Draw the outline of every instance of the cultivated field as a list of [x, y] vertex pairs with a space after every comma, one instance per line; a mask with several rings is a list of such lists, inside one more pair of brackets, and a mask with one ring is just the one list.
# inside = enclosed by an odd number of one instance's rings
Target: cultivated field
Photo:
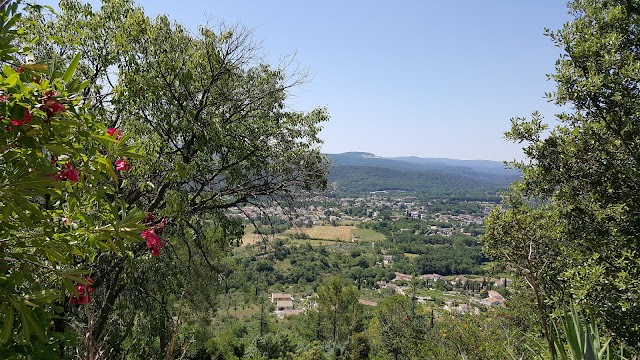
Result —
[[351, 241], [352, 237], [352, 232], [355, 227], [351, 226], [316, 226], [311, 228], [299, 229], [308, 235], [312, 239], [334, 240], [341, 241]]
[[[267, 241], [271, 241], [275, 238], [282, 237], [286, 237], [286, 234], [303, 233], [307, 234], [310, 239], [336, 241], [365, 241], [372, 242], [385, 240], [385, 236], [373, 230], [367, 229], [359, 229], [354, 226], [315, 226], [311, 228], [299, 228], [287, 230], [284, 234], [274, 235], [266, 235]], [[242, 239], [242, 245], [249, 245], [263, 241], [265, 235], [258, 235], [253, 233], [254, 229], [252, 225], [245, 226], [245, 234]]]

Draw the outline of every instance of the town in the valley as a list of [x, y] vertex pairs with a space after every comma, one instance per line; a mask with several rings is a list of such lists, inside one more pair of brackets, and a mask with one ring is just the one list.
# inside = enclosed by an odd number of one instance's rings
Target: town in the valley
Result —
[[[314, 283], [291, 278], [287, 273], [292, 271], [290, 255], [297, 255], [290, 249], [300, 247], [337, 257], [346, 254], [347, 261], [334, 260], [333, 264], [340, 269], [325, 268], [320, 271], [329, 274], [336, 270], [353, 274], [352, 279], [359, 289], [359, 304], [376, 307], [382, 298], [395, 294], [404, 295], [436, 316], [448, 313], [478, 314], [503, 305], [513, 280], [505, 269], [498, 269], [481, 254], [481, 239], [484, 218], [498, 205], [496, 201], [467, 201], [425, 198], [417, 194], [400, 191], [379, 191], [359, 196], [342, 197], [322, 195], [310, 197], [296, 204], [296, 211], [288, 211], [286, 207], [244, 207], [233, 212], [235, 216], [243, 219], [247, 224], [241, 247], [235, 252], [237, 256], [250, 256], [258, 261], [271, 263], [272, 270], [280, 280], [265, 284], [272, 310], [279, 318], [300, 314], [317, 306], [313, 286], [301, 286]], [[432, 264], [424, 266], [434, 256], [440, 256], [445, 263], [439, 269]], [[462, 264], [456, 264], [455, 255], [463, 252]], [[468, 258], [476, 259], [474, 266], [468, 266]], [[316, 274], [318, 281], [324, 274]], [[296, 267], [300, 266], [301, 261], [295, 261]]]

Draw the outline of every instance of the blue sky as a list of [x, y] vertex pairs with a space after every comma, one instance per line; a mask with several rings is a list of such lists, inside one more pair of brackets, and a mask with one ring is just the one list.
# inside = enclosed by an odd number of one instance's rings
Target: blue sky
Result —
[[422, 0], [400, 1], [359, 0], [345, 1], [255, 0], [215, 1], [193, 0], [168, 1], [160, 0], [138, 0], [149, 15], [166, 14], [195, 31], [199, 25], [223, 21], [229, 24], [239, 23], [254, 30], [256, 39], [262, 41], [262, 52], [270, 62], [276, 63], [280, 56], [295, 53], [297, 63], [313, 75], [309, 82], [293, 90], [290, 108], [306, 111], [318, 106], [328, 107], [331, 118], [322, 131], [323, 152], [367, 151], [382, 156], [400, 156], [407, 155], [469, 159], [511, 160], [522, 157], [519, 145], [507, 143], [502, 137], [512, 116], [526, 116], [538, 109], [552, 125], [557, 109], [543, 98], [543, 93], [554, 90], [554, 82], [546, 80], [560, 52], [544, 34], [544, 28], [559, 29], [569, 18], [564, 1], [554, 0], [522, 1], [505, 0], [485, 1], [440, 1]]

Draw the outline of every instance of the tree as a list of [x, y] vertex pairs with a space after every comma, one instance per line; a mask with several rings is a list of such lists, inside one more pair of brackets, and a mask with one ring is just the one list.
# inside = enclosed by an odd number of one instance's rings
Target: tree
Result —
[[353, 285], [344, 283], [342, 279], [338, 277], [333, 277], [322, 286], [319, 287], [317, 292], [319, 316], [324, 323], [324, 330], [325, 338], [331, 339], [334, 344], [340, 343], [348, 341], [359, 323], [359, 309], [357, 288]]
[[640, 230], [640, 131], [638, 119], [640, 105], [638, 88], [640, 81], [640, 50], [636, 40], [640, 35], [640, 5], [635, 1], [593, 0], [577, 0], [569, 3], [570, 13], [575, 17], [560, 30], [546, 33], [564, 53], [556, 62], [556, 73], [550, 76], [557, 82], [557, 91], [548, 95], [550, 100], [572, 110], [558, 115], [559, 124], [543, 136], [547, 127], [537, 113], [530, 120], [519, 118], [512, 120], [512, 128], [506, 135], [508, 139], [528, 143], [524, 149], [527, 160], [516, 164], [524, 172], [520, 186], [522, 197], [551, 205], [561, 227], [559, 235], [561, 251], [566, 255], [556, 259], [565, 266], [560, 277], [570, 297], [582, 304], [593, 306], [596, 312], [616, 338], [625, 340], [640, 350], [640, 309], [636, 303], [640, 293], [640, 259], [636, 254]]
[[511, 313], [507, 310], [499, 310], [476, 315], [472, 314], [447, 316], [446, 321], [438, 321], [427, 338], [418, 345], [419, 358], [448, 359], [471, 359], [486, 360], [511, 358], [520, 359], [541, 359], [540, 353], [544, 348], [544, 344], [539, 344], [537, 336], [531, 340], [529, 332], [517, 324], [523, 319], [518, 319], [519, 315]]
[[[2, 66], [0, 73], [0, 190], [0, 285], [1, 357], [8, 357], [15, 350], [27, 356], [37, 347], [43, 357], [55, 357], [64, 337], [65, 323], [60, 317], [65, 311], [90, 306], [95, 285], [88, 262], [106, 252], [118, 260], [127, 258], [125, 249], [142, 244], [141, 231], [147, 231], [142, 221], [147, 215], [117, 197], [119, 183], [131, 167], [130, 158], [139, 158], [127, 138], [115, 129], [109, 129], [97, 119], [81, 92], [89, 85], [75, 74], [81, 57], [78, 53], [72, 55], [67, 65], [46, 58], [40, 63], [25, 62], [30, 46], [23, 31], [16, 28], [21, 16], [16, 2], [2, 1], [0, 5], [0, 59]], [[31, 339], [35, 333], [39, 340]]]
[[423, 339], [426, 332], [426, 320], [422, 316], [415, 313], [414, 305], [410, 299], [406, 296], [396, 294], [383, 300], [376, 309], [376, 316], [373, 321], [376, 324], [371, 328], [376, 330], [373, 335], [377, 337], [383, 351], [393, 356], [395, 360], [400, 359], [409, 358], [410, 354], [417, 349], [419, 342]]
[[484, 245], [486, 254], [514, 269], [515, 273], [522, 278], [528, 286], [535, 300], [536, 313], [550, 354], [555, 354], [555, 347], [552, 336], [553, 328], [550, 317], [551, 310], [548, 305], [553, 299], [562, 302], [562, 291], [563, 285], [557, 281], [563, 269], [562, 265], [565, 254], [559, 244], [561, 240], [558, 237], [560, 225], [559, 220], [555, 215], [558, 213], [549, 207], [541, 207], [535, 208], [522, 200], [514, 186], [511, 193], [505, 196], [504, 201], [505, 208], [499, 207], [494, 210], [486, 220], [487, 228]]
[[[111, 357], [124, 356], [129, 349], [122, 348], [132, 336], [142, 336], [149, 347], [133, 347], [148, 356], [167, 356], [176, 324], [171, 320], [176, 314], [174, 305], [178, 300], [190, 302], [193, 309], [205, 312], [215, 305], [215, 294], [230, 272], [221, 258], [242, 235], [242, 223], [227, 216], [228, 210], [250, 204], [261, 207], [269, 201], [284, 204], [302, 191], [325, 186], [326, 162], [319, 150], [319, 123], [328, 119], [325, 109], [303, 113], [287, 110], [286, 103], [289, 89], [304, 80], [301, 76], [288, 74], [286, 69], [261, 63], [255, 53], [256, 45], [248, 31], [238, 27], [201, 28], [197, 35], [163, 16], [151, 20], [129, 0], [105, 0], [98, 11], [75, 0], [61, 1], [59, 16], [49, 18], [35, 9], [25, 23], [39, 37], [53, 32], [60, 41], [52, 46], [33, 46], [36, 57], [57, 57], [63, 61], [73, 52], [80, 51], [85, 55], [79, 69], [93, 82], [85, 90], [101, 120], [140, 140], [141, 150], [146, 156], [119, 186], [118, 196], [166, 221], [165, 236], [169, 250], [161, 260], [143, 258], [144, 248], [130, 247], [133, 258], [124, 260], [111, 256], [101, 256], [94, 265], [96, 297], [92, 312], [82, 321], [92, 326], [87, 331], [96, 343], [111, 349]], [[132, 335], [130, 325], [120, 319], [143, 320], [154, 324]], [[145, 274], [158, 274], [151, 282]]]

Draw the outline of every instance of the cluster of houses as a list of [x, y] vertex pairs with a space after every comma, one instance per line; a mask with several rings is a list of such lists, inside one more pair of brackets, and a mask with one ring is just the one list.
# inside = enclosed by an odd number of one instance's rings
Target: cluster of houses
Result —
[[[402, 218], [417, 220], [425, 220], [430, 219], [448, 223], [455, 223], [463, 226], [473, 224], [482, 224], [485, 216], [496, 204], [482, 203], [484, 215], [463, 214], [455, 215], [437, 213], [427, 217], [429, 203], [421, 204], [414, 196], [408, 196], [393, 198], [371, 194], [367, 196], [341, 198], [336, 201], [325, 196], [316, 196], [308, 199], [309, 204], [315, 205], [302, 206], [297, 209], [294, 215], [287, 210], [279, 207], [260, 208], [255, 206], [247, 206], [240, 209], [230, 209], [231, 216], [243, 218], [249, 217], [254, 219], [266, 216], [292, 221], [299, 226], [313, 226], [327, 224], [337, 224], [344, 221], [367, 221], [379, 218], [381, 209], [390, 209], [396, 214], [390, 218], [396, 220]], [[430, 232], [439, 235], [449, 236], [454, 232], [453, 228], [447, 227], [440, 228], [436, 227]], [[366, 208], [366, 215], [354, 215], [345, 213], [347, 208], [354, 207]]]
[[438, 213], [434, 215], [434, 219], [441, 222], [449, 223], [454, 222], [459, 223], [462, 225], [478, 224], [478, 225], [482, 224], [484, 220], [484, 216], [479, 216], [467, 214], [452, 215], [448, 214], [440, 214]]
[[[488, 290], [486, 298], [478, 299], [470, 296], [468, 303], [462, 303], [456, 304], [452, 301], [446, 301], [443, 310], [449, 312], [455, 312], [461, 314], [475, 314], [479, 313], [478, 308], [470, 305], [470, 303], [474, 303], [490, 307], [503, 305], [505, 299], [501, 294], [494, 290]], [[277, 317], [282, 318], [285, 316], [301, 314], [309, 308], [313, 308], [317, 305], [314, 301], [306, 302], [304, 306], [295, 307], [293, 294], [283, 293], [271, 293], [271, 301], [275, 307], [275, 313]], [[470, 279], [461, 275], [449, 280], [451, 284], [459, 287], [469, 285], [474, 283], [485, 286], [490, 283], [496, 286], [509, 286], [513, 280], [506, 278], [494, 279], [478, 278]], [[379, 280], [376, 284], [379, 289], [390, 289], [399, 294], [405, 295], [405, 287], [396, 283], [407, 283], [413, 280], [412, 275], [395, 272], [395, 278], [389, 282]], [[428, 286], [433, 286], [437, 280], [444, 280], [444, 276], [434, 273], [421, 275], [416, 278], [423, 279]], [[360, 298], [359, 303], [368, 306], [378, 306], [376, 302]], [[417, 303], [424, 303], [432, 299], [429, 297], [416, 297]], [[306, 299], [300, 299], [302, 303]]]
[[[478, 278], [470, 279], [461, 275], [450, 280], [451, 284], [456, 286], [469, 288], [475, 286], [481, 286], [487, 286], [487, 284], [491, 284], [495, 286], [510, 286], [513, 280], [506, 278], [494, 279]], [[397, 285], [397, 282], [410, 282], [414, 279], [412, 275], [395, 272], [395, 278], [389, 282], [379, 280], [376, 284], [379, 289], [390, 289], [400, 294], [405, 294], [405, 287]], [[468, 301], [487, 306], [498, 306], [504, 304], [504, 297], [494, 290], [487, 290], [488, 297], [482, 299], [472, 298]], [[444, 310], [452, 312], [463, 313], [475, 313], [479, 310], [466, 304], [460, 304], [454, 307], [452, 301], [445, 302]], [[416, 277], [425, 281], [428, 287], [434, 285], [436, 281], [444, 278], [441, 274], [424, 274]], [[431, 299], [427, 298], [417, 298], [418, 302], [423, 302]]]

